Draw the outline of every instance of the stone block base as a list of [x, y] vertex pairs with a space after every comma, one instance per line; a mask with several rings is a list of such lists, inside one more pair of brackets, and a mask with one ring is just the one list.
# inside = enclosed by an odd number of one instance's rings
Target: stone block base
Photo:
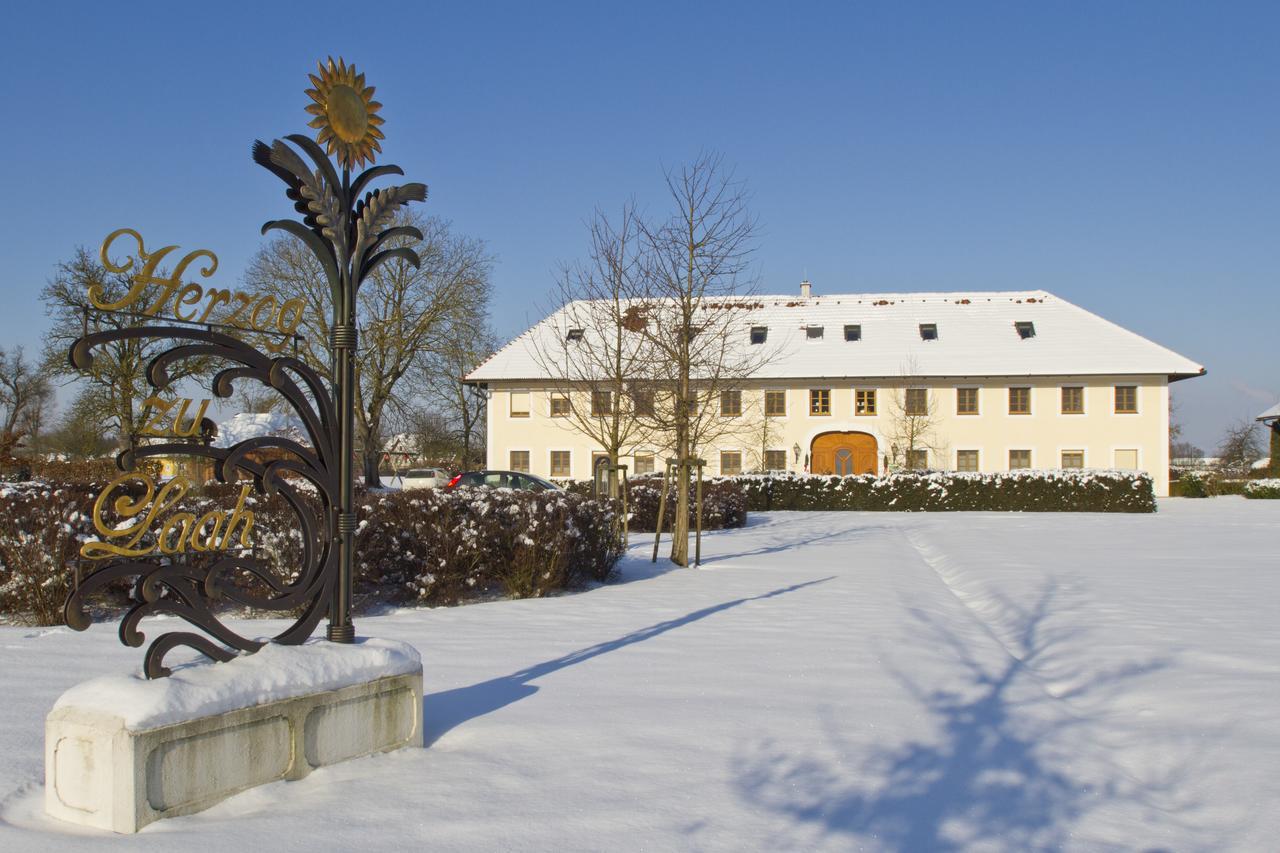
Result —
[[271, 781], [300, 779], [316, 768], [379, 752], [422, 745], [422, 673], [384, 676], [336, 689], [225, 711], [155, 728], [131, 731], [120, 717], [87, 706], [56, 707], [46, 719], [46, 813], [80, 825], [131, 833], [158, 819], [195, 813], [239, 792]]

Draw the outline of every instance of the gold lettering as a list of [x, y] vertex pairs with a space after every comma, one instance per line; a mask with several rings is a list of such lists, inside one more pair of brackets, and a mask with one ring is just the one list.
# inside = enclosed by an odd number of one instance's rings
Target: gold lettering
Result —
[[[166, 246], [152, 253], [146, 252], [142, 238], [138, 232], [126, 227], [113, 232], [105, 239], [100, 251], [100, 259], [103, 265], [109, 272], [122, 273], [129, 272], [137, 262], [142, 265], [140, 272], [132, 277], [131, 289], [123, 297], [113, 302], [106, 302], [103, 288], [99, 283], [89, 286], [88, 295], [90, 302], [94, 307], [104, 310], [121, 310], [131, 305], [140, 298], [147, 285], [152, 282], [154, 270], [163, 258], [178, 246]], [[109, 248], [118, 237], [128, 234], [137, 242], [138, 259], [128, 255], [124, 263], [116, 264], [109, 258]]]
[[[285, 335], [294, 335], [302, 320], [305, 303], [301, 298], [287, 300], [279, 305], [274, 294], [259, 295], [224, 289], [204, 289], [200, 284], [182, 281], [189, 267], [202, 258], [207, 262], [198, 270], [201, 277], [208, 278], [216, 272], [218, 264], [217, 256], [207, 249], [198, 249], [183, 255], [169, 275], [158, 274], [160, 264], [179, 247], [173, 244], [148, 253], [140, 234], [133, 229], [123, 228], [110, 233], [101, 245], [100, 258], [104, 267], [112, 273], [130, 273], [130, 289], [118, 299], [108, 300], [103, 283], [92, 284], [88, 289], [88, 298], [94, 308], [112, 311], [134, 309], [152, 317], [167, 312], [180, 321], [201, 323], [216, 322], [213, 317], [219, 306], [235, 304], [224, 324], [269, 333], [273, 324]], [[111, 247], [122, 237], [132, 238], [137, 247], [136, 256], [128, 254], [122, 262], [113, 261], [110, 254]], [[144, 308], [138, 306], [146, 297], [147, 288], [158, 285], [159, 290]], [[273, 353], [283, 348], [281, 344], [270, 348]], [[208, 299], [202, 310], [197, 308], [199, 302]], [[286, 321], [286, 309], [291, 313]]]
[[184, 397], [181, 401], [180, 409], [173, 419], [171, 430], [173, 435], [180, 437], [194, 437], [199, 435], [201, 422], [205, 415], [210, 401], [206, 399], [202, 400], [197, 412], [190, 421], [186, 423], [186, 414], [192, 400]]
[[192, 310], [189, 316], [185, 316], [180, 306], [187, 305], [195, 305], [203, 296], [203, 290], [200, 285], [193, 283], [188, 283], [179, 290], [173, 309], [173, 313], [176, 318], [188, 322], [194, 321], [196, 311]]
[[210, 289], [205, 293], [209, 300], [204, 312], [201, 316], [199, 322], [203, 323], [207, 321], [217, 305], [229, 303], [231, 298], [231, 291], [223, 289], [223, 290]]
[[[80, 549], [81, 556], [90, 559], [101, 559], [116, 556], [135, 557], [144, 556], [155, 551], [154, 546], [140, 544], [156, 519], [170, 509], [183, 497], [190, 486], [190, 481], [180, 474], [164, 485], [157, 494], [155, 480], [144, 472], [126, 472], [107, 485], [95, 501], [92, 516], [95, 529], [104, 541], [85, 542]], [[114, 502], [110, 502], [110, 496], [132, 478], [140, 481], [146, 489], [144, 495], [134, 502], [128, 495], [119, 495]], [[109, 503], [116, 513], [125, 520], [137, 518], [136, 522], [113, 527], [108, 525], [104, 513]], [[124, 540], [123, 544], [112, 544], [111, 540]]]
[[[144, 407], [155, 411], [149, 418], [144, 414], [145, 422], [139, 431], [139, 435], [162, 437], [173, 436], [188, 438], [198, 436], [200, 432], [200, 426], [210, 403], [208, 399], [201, 400], [195, 416], [188, 420], [187, 413], [194, 401], [188, 397], [167, 401], [157, 396], [150, 396], [144, 402]], [[168, 425], [161, 425], [167, 415], [177, 407], [176, 411]]]
[[[167, 515], [189, 491], [192, 481], [180, 474], [158, 489], [156, 482], [150, 475], [140, 472], [126, 472], [109, 483], [95, 500], [92, 512], [93, 524], [101, 540], [82, 543], [79, 554], [86, 559], [104, 559], [116, 557], [143, 557], [158, 553], [168, 555], [185, 553], [188, 547], [195, 551], [204, 552], [241, 547], [250, 548], [255, 514], [245, 506], [252, 486], [244, 483], [232, 514], [217, 510], [208, 511], [197, 520], [193, 512], [181, 511]], [[136, 500], [120, 492], [131, 480], [144, 486], [144, 494]], [[108, 506], [125, 521], [118, 524], [110, 524], [106, 513]], [[144, 541], [148, 532], [158, 527], [155, 542]], [[237, 526], [239, 546], [235, 545]]]
[[252, 297], [248, 294], [236, 291], [232, 296], [239, 304], [238, 308], [234, 309], [226, 321], [226, 325], [237, 326], [242, 325], [241, 316], [252, 302]]
[[267, 320], [269, 321], [275, 316], [276, 302], [275, 297], [269, 294], [260, 298], [252, 312], [250, 319], [250, 326], [255, 329], [264, 329], [266, 324], [260, 321], [260, 315], [265, 306], [268, 310], [268, 315]]
[[242, 488], [239, 498], [232, 514], [227, 523], [226, 529], [218, 546], [219, 550], [227, 550], [234, 546], [230, 544], [233, 538], [237, 523], [243, 522], [244, 526], [240, 534], [240, 546], [247, 548], [251, 547], [250, 540], [250, 534], [254, 521], [253, 511], [245, 509], [245, 503], [250, 491], [250, 486], [246, 483]]
[[[168, 554], [181, 553], [185, 552], [187, 540], [191, 534], [195, 521], [195, 516], [188, 512], [178, 512], [166, 519], [162, 525], [157, 540], [158, 546], [161, 553]], [[171, 534], [180, 522], [182, 528], [177, 539], [176, 543], [172, 542]]]
[[[104, 310], [121, 310], [131, 306], [140, 299], [148, 285], [163, 285], [161, 292], [142, 313], [154, 316], [166, 305], [180, 285], [187, 268], [199, 258], [205, 258], [209, 261], [200, 271], [201, 276], [207, 278], [213, 275], [219, 265], [216, 257], [210, 250], [200, 249], [185, 254], [169, 277], [160, 277], [155, 273], [159, 265], [177, 246], [167, 246], [153, 252], [146, 252], [142, 236], [134, 229], [122, 228], [111, 233], [104, 241], [100, 251], [100, 259], [108, 272], [129, 273], [137, 264], [141, 267], [131, 278], [132, 283], [129, 291], [117, 301], [106, 301], [103, 287], [99, 284], [90, 285], [88, 292], [89, 300], [94, 307]], [[137, 258], [128, 255], [123, 263], [116, 263], [110, 259], [110, 247], [122, 235], [131, 236], [137, 245]], [[192, 286], [199, 294], [200, 286], [192, 284], [182, 289], [185, 295]], [[178, 304], [174, 305], [174, 315], [184, 320], [179, 313]]]
[[[148, 267], [142, 272], [147, 278], [147, 283], [164, 285], [162, 292], [143, 312], [154, 317], [165, 307], [181, 283], [181, 279], [187, 268], [198, 257], [207, 257], [212, 262], [201, 270], [201, 276], [210, 277], [217, 268], [217, 258], [210, 250], [200, 249], [186, 254], [168, 278], [157, 278], [153, 274], [155, 264], [150, 262]], [[176, 302], [173, 309], [174, 316], [182, 319], [178, 313], [178, 307]]]
[[[302, 321], [306, 305], [303, 298], [291, 298], [282, 303], [277, 319], [277, 329], [283, 334], [291, 336], [295, 334]], [[285, 318], [288, 311], [292, 311], [287, 322]]]
[[[190, 536], [190, 544], [193, 550], [201, 553], [216, 549], [218, 537], [226, 514], [216, 510], [211, 510], [203, 515], [197, 522]], [[214, 526], [207, 536], [203, 535], [206, 527], [211, 520]]]
[[156, 436], [161, 436], [165, 435], [166, 430], [160, 427], [160, 423], [163, 418], [174, 405], [176, 401], [166, 401], [157, 396], [150, 396], [144, 402], [144, 418], [146, 408], [157, 410], [151, 419], [147, 421], [139, 431], [139, 435]]

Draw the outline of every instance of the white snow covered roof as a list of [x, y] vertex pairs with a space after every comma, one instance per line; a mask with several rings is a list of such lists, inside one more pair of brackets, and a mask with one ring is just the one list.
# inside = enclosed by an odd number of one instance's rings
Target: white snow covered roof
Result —
[[[742, 348], [750, 348], [750, 327], [767, 326], [767, 345], [774, 354], [756, 377], [766, 379], [919, 376], [926, 377], [1091, 375], [1164, 375], [1174, 380], [1203, 374], [1203, 366], [1046, 291], [844, 294], [806, 297], [782, 295], [752, 297], [753, 310], [742, 317]], [[549, 316], [506, 345], [467, 376], [467, 382], [544, 379], [537, 354], [539, 347], [564, 338], [570, 325], [571, 304]], [[860, 325], [860, 340], [849, 342], [845, 340], [845, 325]], [[921, 324], [936, 324], [936, 340], [923, 340]], [[811, 326], [824, 327], [821, 339], [809, 339], [805, 329]], [[1031, 335], [1024, 338], [1015, 324], [1032, 323]]]
[[1280, 403], [1277, 404], [1258, 416], [1256, 420], [1265, 422], [1277, 420], [1280, 420]]
[[386, 440], [381, 451], [385, 453], [410, 454], [416, 455], [420, 453], [420, 441], [418, 437], [407, 433], [398, 433]]
[[247, 439], [267, 436], [286, 437], [308, 446], [310, 442], [300, 420], [294, 416], [279, 412], [272, 412], [262, 414], [240, 413], [218, 422], [218, 433], [212, 445], [221, 448], [229, 447]]

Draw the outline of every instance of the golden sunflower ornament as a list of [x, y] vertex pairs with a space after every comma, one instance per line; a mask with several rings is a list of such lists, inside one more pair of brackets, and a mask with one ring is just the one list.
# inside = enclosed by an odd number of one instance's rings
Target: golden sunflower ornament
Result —
[[356, 72], [355, 65], [348, 66], [340, 57], [336, 64], [331, 56], [327, 63], [319, 62], [319, 75], [308, 75], [315, 88], [305, 90], [314, 102], [306, 106], [307, 112], [315, 116], [308, 126], [318, 130], [316, 139], [344, 168], [351, 169], [375, 161], [375, 152], [381, 152], [379, 140], [385, 138], [379, 127], [385, 121], [377, 114], [383, 105], [373, 99], [374, 87], [366, 87], [364, 75]]

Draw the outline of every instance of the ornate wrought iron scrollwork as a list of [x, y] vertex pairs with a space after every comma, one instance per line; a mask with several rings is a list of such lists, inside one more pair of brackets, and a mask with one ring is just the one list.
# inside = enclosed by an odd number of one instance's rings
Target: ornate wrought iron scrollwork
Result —
[[[272, 639], [280, 643], [299, 643], [308, 638], [327, 611], [338, 575], [336, 499], [340, 491], [333, 401], [318, 373], [293, 356], [269, 357], [234, 337], [219, 332], [172, 326], [146, 326], [105, 331], [77, 340], [70, 353], [71, 364], [83, 370], [91, 366], [94, 348], [118, 340], [184, 340], [158, 356], [147, 367], [147, 380], [157, 389], [168, 385], [167, 368], [185, 358], [213, 358], [231, 364], [214, 375], [211, 391], [220, 398], [231, 397], [236, 381], [257, 381], [278, 391], [304, 426], [310, 447], [285, 437], [255, 437], [224, 448], [180, 442], [159, 443], [125, 450], [118, 459], [120, 469], [132, 472], [143, 459], [181, 454], [212, 460], [215, 477], [222, 482], [234, 481], [241, 470], [252, 476], [257, 493], [282, 497], [296, 517], [302, 536], [302, 561], [294, 578], [283, 580], [250, 556], [228, 554], [205, 566], [182, 559], [158, 560], [129, 559], [105, 565], [89, 574], [69, 598], [63, 611], [68, 625], [81, 631], [91, 623], [84, 609], [88, 597], [122, 578], [135, 578], [136, 601], [120, 623], [120, 638], [127, 645], [140, 646], [145, 638], [138, 628], [141, 618], [162, 613], [180, 617], [214, 639], [187, 632], [166, 633], [154, 641], [146, 653], [144, 670], [150, 678], [169, 674], [163, 656], [177, 646], [188, 646], [215, 660], [228, 660], [238, 652], [256, 651], [262, 642], [241, 636], [225, 624], [213, 608], [221, 602], [282, 614], [302, 609], [291, 625]], [[283, 453], [282, 457], [266, 462], [253, 459], [250, 454], [270, 448]], [[300, 480], [314, 490], [320, 511], [302, 494]], [[251, 577], [257, 584], [248, 588], [232, 582], [236, 574]]]
[[[103, 264], [117, 273], [133, 269], [135, 257], [115, 265], [106, 255], [112, 240], [127, 234], [138, 244], [133, 291], [119, 303], [103, 303], [100, 294], [88, 294], [95, 310], [128, 310], [147, 285], [162, 284], [162, 295], [139, 316], [149, 322], [171, 296], [177, 325], [146, 325], [87, 334], [71, 346], [70, 363], [83, 370], [92, 364], [94, 348], [120, 340], [174, 341], [176, 345], [155, 357], [147, 367], [147, 381], [158, 390], [169, 386], [169, 367], [186, 359], [210, 359], [229, 364], [212, 378], [213, 394], [230, 397], [234, 381], [257, 381], [279, 392], [301, 421], [311, 447], [282, 437], [252, 438], [223, 449], [204, 443], [169, 442], [132, 447], [119, 455], [118, 466], [127, 473], [147, 458], [178, 454], [211, 459], [216, 479], [227, 483], [248, 472], [260, 494], [281, 496], [296, 516], [303, 539], [303, 559], [295, 575], [283, 581], [248, 555], [232, 553], [189, 559], [164, 554], [147, 561], [134, 552], [89, 574], [72, 593], [65, 606], [66, 623], [77, 630], [87, 628], [86, 598], [121, 578], [136, 578], [137, 600], [120, 625], [121, 640], [132, 647], [144, 643], [140, 620], [156, 613], [178, 616], [208, 636], [184, 631], [165, 633], [152, 642], [145, 656], [148, 677], [166, 676], [165, 654], [183, 645], [218, 661], [260, 648], [262, 642], [238, 635], [214, 611], [223, 602], [276, 613], [300, 612], [289, 627], [272, 638], [279, 643], [302, 643], [327, 614], [329, 639], [348, 643], [355, 637], [350, 617], [355, 528], [353, 470], [357, 293], [363, 280], [393, 258], [417, 267], [419, 256], [402, 241], [423, 239], [416, 227], [394, 224], [398, 208], [426, 198], [427, 188], [421, 182], [366, 190], [377, 178], [404, 173], [395, 165], [372, 166], [351, 179], [350, 166], [373, 162], [382, 136], [379, 104], [355, 67], [331, 60], [311, 77], [310, 126], [318, 129], [317, 142], [302, 134], [253, 146], [252, 159], [281, 179], [302, 220], [272, 220], [262, 226], [262, 232], [283, 231], [303, 241], [324, 271], [332, 302], [332, 391], [318, 372], [295, 357], [278, 355], [284, 344], [266, 343], [267, 354], [240, 340], [237, 333], [276, 335], [258, 324], [259, 311], [276, 312], [275, 302], [266, 298], [251, 310], [249, 328], [215, 331], [208, 314], [227, 294], [212, 295], [200, 319], [184, 317], [179, 309], [199, 298], [200, 286], [180, 281], [188, 265], [203, 259], [202, 277], [216, 270], [216, 257], [205, 249], [187, 254], [168, 278], [156, 275], [157, 265], [175, 246], [146, 253], [141, 236], [130, 228], [112, 232], [103, 248]], [[302, 307], [286, 315], [287, 302], [278, 307], [276, 326], [285, 339], [298, 328]], [[300, 492], [303, 481], [316, 491], [319, 511]], [[268, 448], [281, 456], [269, 462], [252, 454]], [[343, 168], [340, 175], [329, 155], [334, 154]]]

